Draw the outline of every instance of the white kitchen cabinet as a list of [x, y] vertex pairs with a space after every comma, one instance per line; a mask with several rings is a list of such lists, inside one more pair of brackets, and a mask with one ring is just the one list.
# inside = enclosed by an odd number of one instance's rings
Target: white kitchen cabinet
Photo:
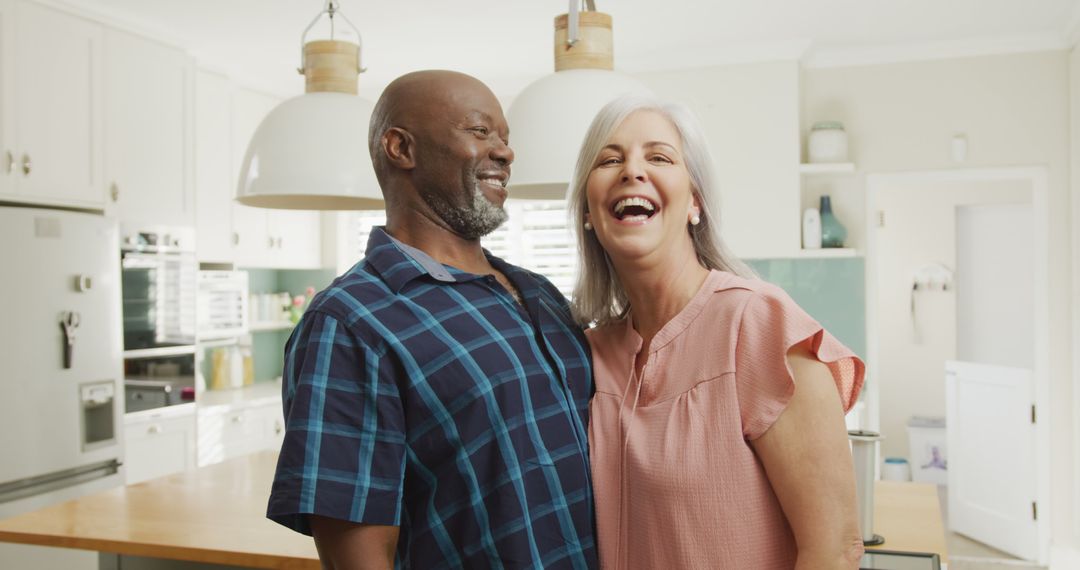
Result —
[[279, 451], [284, 440], [285, 432], [285, 424], [283, 414], [282, 404], [280, 400], [276, 400], [271, 403], [261, 405], [256, 408], [256, 412], [263, 426], [263, 434], [261, 448], [275, 451]]
[[236, 237], [233, 225], [233, 198], [236, 186], [236, 178], [233, 173], [233, 163], [231, 142], [232, 85], [227, 77], [200, 69], [196, 75], [195, 102], [195, 162], [197, 257], [201, 262], [233, 263], [235, 257]]
[[198, 411], [198, 465], [203, 466], [219, 462], [243, 455], [265, 450], [279, 450], [284, 437], [284, 423], [280, 393], [281, 388], [279, 383], [256, 383], [255, 385], [237, 389], [208, 391], [199, 396]]
[[3, 189], [9, 199], [42, 204], [102, 209], [106, 203], [102, 179], [103, 154], [102, 107], [102, 27], [88, 20], [31, 2], [18, 1], [6, 4], [2, 14], [4, 25], [3, 83], [5, 96], [2, 120], [5, 126], [3, 165], [8, 180]]
[[[236, 261], [237, 266], [291, 269], [311, 269], [321, 267], [321, 243], [320, 218], [317, 212], [276, 210], [253, 208], [234, 203], [232, 212], [236, 242]], [[249, 89], [236, 89], [233, 98], [232, 129], [232, 149], [234, 182], [233, 193], [240, 178], [240, 172], [248, 145], [262, 120], [280, 101], [275, 98]]]
[[198, 413], [198, 463], [200, 467], [258, 451], [263, 448], [264, 426], [256, 409], [246, 405], [235, 406], [220, 406], [207, 409], [200, 409]]
[[321, 267], [321, 237], [319, 213], [314, 211], [268, 210], [267, 229], [268, 235], [274, 244], [270, 252], [267, 267], [289, 269], [315, 269]]
[[191, 61], [183, 51], [133, 34], [107, 28], [104, 33], [105, 181], [110, 202], [108, 210], [124, 224], [143, 227], [153, 225], [190, 226], [194, 225], [192, 120], [193, 68]]
[[196, 464], [196, 417], [193, 406], [189, 406], [179, 415], [167, 407], [155, 413], [150, 411], [130, 414], [125, 418], [125, 454], [126, 484], [130, 485], [194, 468]]

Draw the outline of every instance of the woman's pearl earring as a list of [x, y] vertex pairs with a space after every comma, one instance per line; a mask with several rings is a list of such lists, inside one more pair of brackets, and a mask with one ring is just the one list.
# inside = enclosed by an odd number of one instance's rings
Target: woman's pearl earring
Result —
[[701, 220], [700, 217], [696, 214], [694, 214], [690, 219], [690, 224], [694, 226], [700, 225], [699, 224]]
[[590, 232], [593, 228], [593, 227], [590, 221], [585, 221], [583, 225], [585, 230]]

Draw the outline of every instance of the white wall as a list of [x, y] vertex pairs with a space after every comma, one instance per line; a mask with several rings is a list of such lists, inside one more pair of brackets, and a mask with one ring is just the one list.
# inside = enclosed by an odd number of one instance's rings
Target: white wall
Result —
[[[836, 119], [844, 121], [850, 134], [852, 154], [861, 174], [828, 189], [834, 196], [833, 206], [849, 229], [851, 242], [858, 246], [865, 243], [865, 226], [862, 221], [866, 172], [890, 172], [1000, 166], [1041, 165], [1047, 167], [1049, 190], [1049, 284], [1047, 293], [1052, 308], [1049, 329], [1049, 376], [1051, 383], [1051, 490], [1054, 543], [1080, 540], [1073, 529], [1076, 481], [1073, 471], [1076, 461], [1073, 384], [1073, 321], [1072, 218], [1080, 222], [1070, 206], [1070, 67], [1080, 73], [1080, 65], [1065, 52], [1046, 52], [844, 68], [810, 69], [803, 72], [803, 130], [817, 120]], [[970, 146], [966, 163], [951, 162], [950, 141], [955, 135], [964, 134]], [[806, 201], [814, 201], [818, 188], [803, 195]], [[1072, 91], [1074, 106], [1079, 91]], [[1080, 135], [1080, 129], [1073, 125], [1072, 132]], [[1080, 164], [1074, 149], [1072, 160]]]
[[799, 63], [794, 61], [708, 67], [704, 68], [636, 74], [638, 78], [662, 98], [685, 103], [701, 121], [714, 159], [721, 197], [722, 232], [729, 246], [741, 257], [762, 257], [793, 256], [800, 247], [799, 164]]
[[867, 265], [867, 271], [876, 271], [878, 276], [877, 315], [879, 341], [878, 376], [883, 456], [909, 456], [906, 422], [912, 415], [945, 416], [944, 362], [957, 357], [958, 324], [956, 288], [949, 291], [920, 291], [915, 294], [915, 314], [913, 319], [911, 309], [913, 275], [927, 264], [940, 263], [951, 268], [957, 268], [956, 211], [958, 206], [970, 204], [998, 204], [1030, 201], [1031, 185], [1016, 181], [915, 183], [905, 181], [879, 186], [877, 203], [885, 218], [885, 226], [877, 229], [877, 263]]

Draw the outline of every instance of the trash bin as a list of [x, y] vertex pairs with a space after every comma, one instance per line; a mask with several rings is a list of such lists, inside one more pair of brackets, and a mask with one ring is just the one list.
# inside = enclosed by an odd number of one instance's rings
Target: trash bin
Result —
[[913, 481], [933, 483], [940, 485], [946, 485], [948, 480], [947, 475], [946, 423], [944, 417], [918, 416], [912, 416], [907, 423], [907, 429], [909, 438], [910, 464]]

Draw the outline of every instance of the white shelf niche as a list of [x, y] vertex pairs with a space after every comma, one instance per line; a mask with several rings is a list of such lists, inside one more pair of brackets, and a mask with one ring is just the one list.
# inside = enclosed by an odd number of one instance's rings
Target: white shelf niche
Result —
[[806, 175], [833, 174], [841, 174], [854, 173], [856, 169], [855, 164], [850, 162], [843, 163], [803, 163], [799, 165], [799, 170], [801, 174]]

